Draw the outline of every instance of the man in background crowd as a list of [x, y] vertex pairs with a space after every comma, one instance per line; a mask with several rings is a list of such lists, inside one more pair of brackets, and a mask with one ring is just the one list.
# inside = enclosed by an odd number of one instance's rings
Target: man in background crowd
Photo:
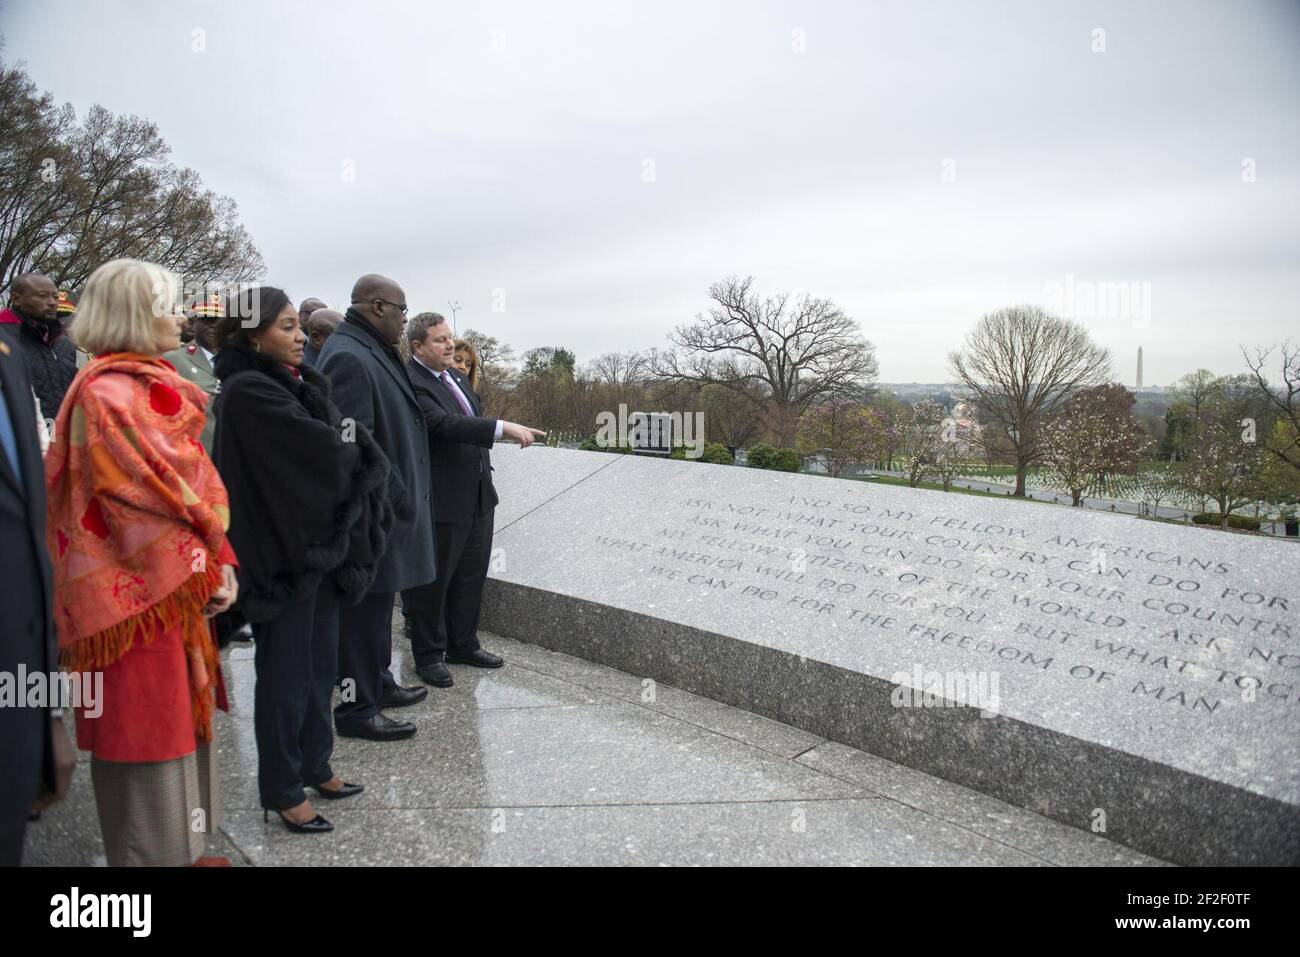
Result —
[[[13, 343], [11, 334], [0, 335], [0, 552], [6, 560], [6, 598], [0, 602], [0, 672], [50, 675], [59, 670], [52, 611], [52, 574], [45, 543], [46, 511], [45, 479], [34, 403], [25, 357]], [[0, 866], [19, 865], [28, 815], [40, 791], [42, 806], [65, 793], [77, 758], [54, 702], [46, 701], [36, 706], [0, 707], [0, 768], [4, 768], [4, 783], [0, 790]]]
[[42, 418], [50, 423], [55, 419], [63, 399], [77, 371], [76, 348], [64, 333], [64, 326], [59, 317], [59, 293], [54, 283], [41, 273], [25, 273], [14, 278], [11, 288], [10, 308], [0, 314], [0, 324], [10, 329], [12, 334], [11, 344], [18, 348], [26, 361], [29, 378], [40, 406]]
[[301, 302], [298, 308], [299, 324], [303, 331], [307, 332], [308, 319], [313, 312], [320, 309], [327, 308], [327, 304], [318, 298], [310, 297]]
[[309, 340], [304, 348], [304, 361], [314, 368], [318, 365], [320, 352], [326, 341], [344, 318], [338, 311], [327, 308], [320, 308], [311, 313], [302, 327]]
[[[67, 290], [59, 290], [57, 307], [58, 317], [66, 335], [68, 330], [76, 316], [76, 306]], [[78, 369], [85, 365], [92, 357], [89, 353], [76, 347], [75, 355], [76, 365]]]
[[75, 317], [76, 309], [75, 303], [73, 303], [67, 290], [59, 290], [57, 294], [57, 315], [61, 324], [64, 328], [65, 332]]
[[163, 357], [172, 364], [183, 378], [199, 386], [208, 396], [207, 416], [200, 439], [204, 449], [211, 455], [216, 422], [215, 399], [220, 389], [220, 383], [213, 370], [213, 361], [216, 351], [215, 329], [222, 312], [221, 297], [215, 293], [205, 298], [201, 297], [192, 301], [186, 312], [194, 335], [191, 342], [167, 353]]

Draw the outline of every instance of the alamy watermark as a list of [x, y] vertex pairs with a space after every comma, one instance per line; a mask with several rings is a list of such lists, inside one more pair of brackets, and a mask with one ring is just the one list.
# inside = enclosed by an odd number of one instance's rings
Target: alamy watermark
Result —
[[933, 708], [942, 707], [950, 708], [967, 707], [979, 708], [981, 717], [987, 718], [998, 714], [1000, 703], [1000, 685], [998, 672], [925, 671], [920, 663], [915, 663], [911, 672], [895, 672], [890, 681], [898, 686], [891, 692], [891, 705], [896, 708], [915, 707]]
[[67, 708], [83, 709], [87, 718], [98, 718], [103, 710], [103, 671], [83, 672], [59, 672], [29, 671], [20, 663], [16, 672], [0, 671], [0, 708], [28, 707], [33, 708]]
[[677, 447], [686, 448], [686, 458], [697, 459], [704, 453], [705, 439], [704, 414], [701, 410], [694, 413], [668, 412], [649, 413], [637, 411], [629, 412], [626, 403], [620, 403], [617, 412], [603, 411], [596, 415], [597, 430], [595, 436], [596, 443], [605, 448], [624, 448], [668, 451]]
[[1098, 281], [1078, 279], [1070, 272], [1062, 282], [1053, 281], [1045, 284], [1043, 292], [1045, 308], [1062, 318], [1076, 320], [1114, 320], [1132, 323], [1133, 328], [1141, 329], [1149, 327], [1151, 320], [1151, 283], [1147, 281]]

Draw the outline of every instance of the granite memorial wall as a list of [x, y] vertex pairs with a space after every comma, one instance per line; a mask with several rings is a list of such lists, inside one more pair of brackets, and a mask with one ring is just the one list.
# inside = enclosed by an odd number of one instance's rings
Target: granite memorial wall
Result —
[[765, 715], [1025, 806], [1170, 860], [1187, 863], [1300, 863], [1300, 549], [1293, 543], [1051, 506], [732, 467], [533, 447], [500, 449], [494, 456], [501, 500], [483, 623], [486, 629], [587, 658]]

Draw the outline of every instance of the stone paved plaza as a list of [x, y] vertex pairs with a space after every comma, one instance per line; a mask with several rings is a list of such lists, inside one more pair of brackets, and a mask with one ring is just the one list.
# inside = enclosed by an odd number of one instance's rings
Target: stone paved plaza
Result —
[[[263, 823], [257, 795], [252, 716], [252, 646], [236, 645], [229, 654], [226, 673], [233, 690], [232, 712], [218, 722], [225, 819], [209, 853], [228, 855], [236, 865], [778, 865], [1156, 865], [1162, 863], [1111, 841], [788, 726], [658, 684], [650, 702], [641, 678], [529, 645], [486, 634], [483, 645], [508, 661], [498, 672], [454, 667], [455, 688], [431, 691], [424, 703], [395, 713], [416, 722], [421, 731], [410, 741], [386, 744], [347, 739], [337, 741], [334, 765], [340, 776], [366, 784], [363, 795], [337, 803], [316, 802], [337, 829], [323, 836], [292, 835], [278, 822]], [[92, 865], [104, 863], [85, 755], [67, 800], [29, 828], [26, 864]], [[396, 639], [398, 680], [411, 682], [409, 651]]]

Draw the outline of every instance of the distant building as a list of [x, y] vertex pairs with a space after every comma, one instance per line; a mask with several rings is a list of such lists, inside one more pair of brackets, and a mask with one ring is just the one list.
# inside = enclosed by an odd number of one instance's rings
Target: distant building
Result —
[[966, 442], [973, 442], [977, 441], [982, 429], [974, 416], [970, 404], [964, 401], [958, 401], [953, 407], [951, 415], [955, 423], [957, 437]]
[[1137, 352], [1136, 381], [1136, 389], [1143, 389], [1143, 348], [1139, 345]]

